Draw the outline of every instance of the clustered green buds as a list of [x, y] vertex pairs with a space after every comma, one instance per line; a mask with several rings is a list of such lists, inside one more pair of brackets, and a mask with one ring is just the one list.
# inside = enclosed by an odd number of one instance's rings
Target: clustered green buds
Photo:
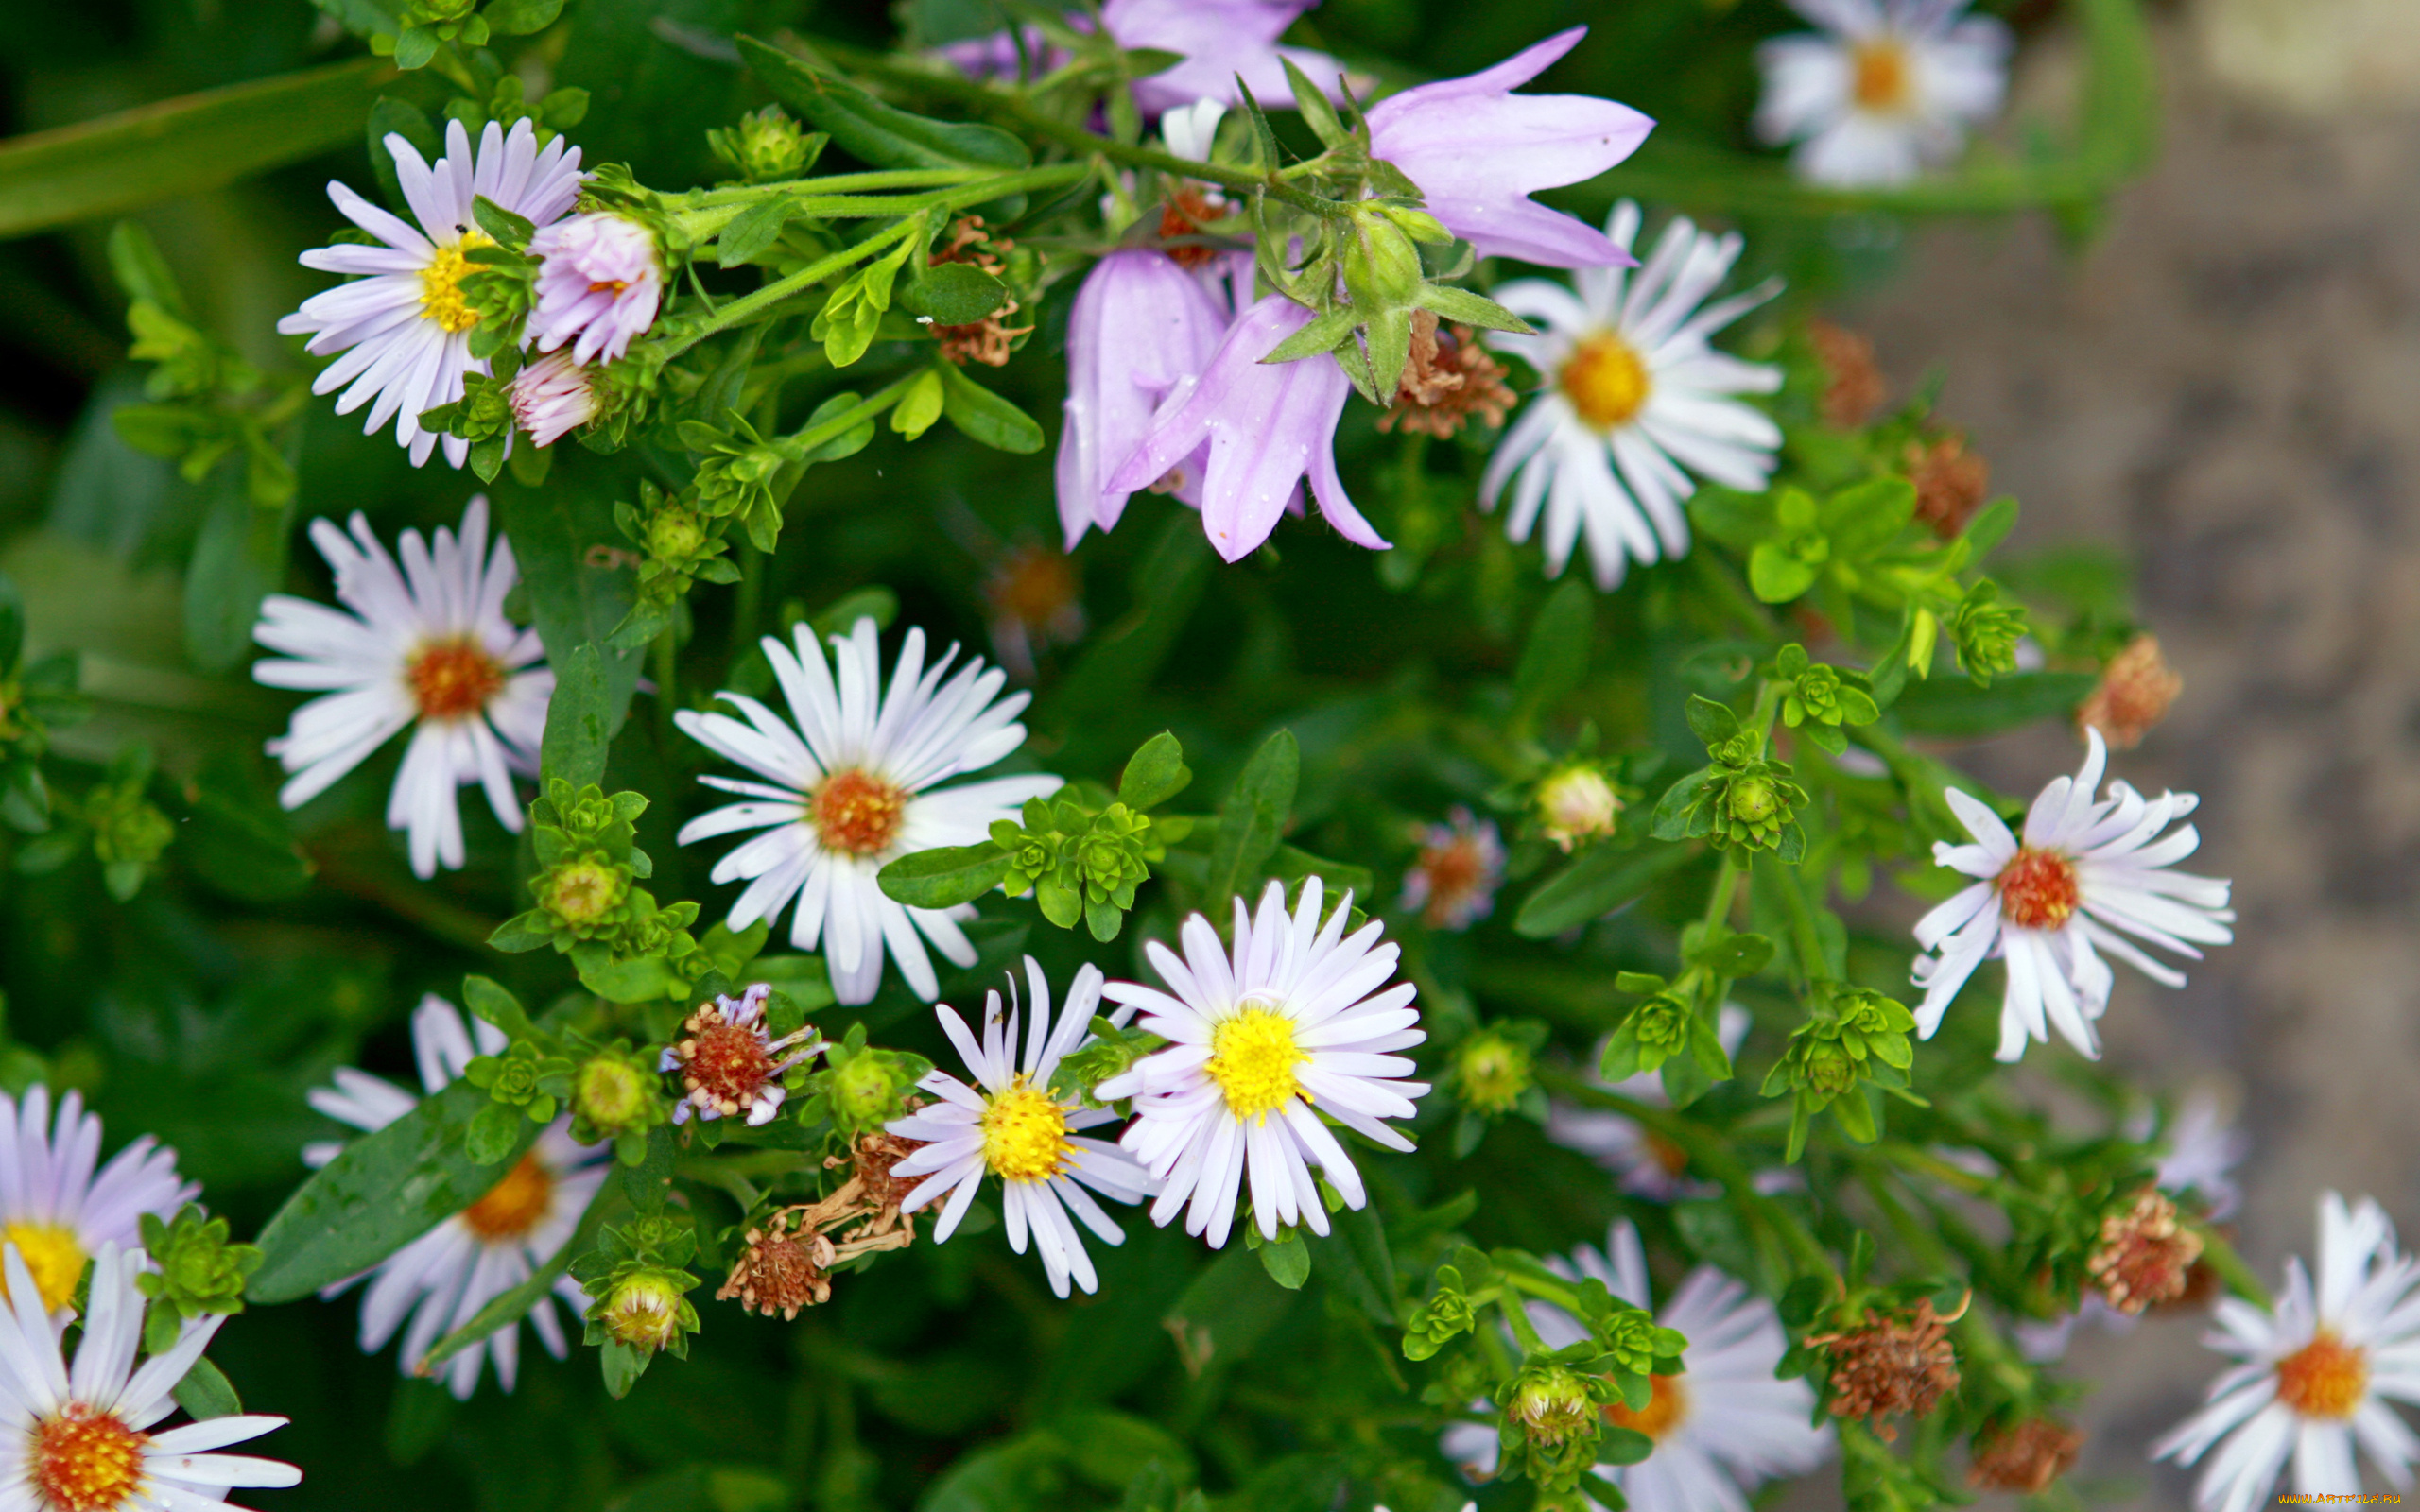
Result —
[[689, 1336], [700, 1327], [698, 1313], [685, 1295], [700, 1284], [699, 1279], [684, 1269], [697, 1253], [697, 1236], [689, 1219], [660, 1215], [638, 1218], [621, 1227], [603, 1229], [599, 1246], [571, 1263], [571, 1272], [594, 1300], [585, 1314], [585, 1344], [601, 1347], [606, 1383], [613, 1397], [624, 1396], [658, 1352], [686, 1359]]
[[1416, 1362], [1432, 1358], [1457, 1336], [1477, 1328], [1477, 1309], [1466, 1293], [1461, 1267], [1449, 1264], [1440, 1266], [1436, 1273], [1436, 1290], [1407, 1324], [1402, 1349], [1407, 1358]]
[[641, 483], [639, 503], [616, 502], [615, 518], [621, 532], [643, 555], [637, 573], [637, 600], [608, 641], [615, 649], [636, 649], [653, 640], [670, 621], [674, 606], [697, 581], [729, 585], [740, 581], [739, 568], [726, 558], [728, 519], [711, 517], [687, 497], [668, 494], [650, 484]]
[[112, 897], [123, 902], [133, 898], [176, 833], [175, 825], [146, 797], [153, 768], [153, 755], [147, 745], [130, 744], [113, 760], [107, 778], [85, 794], [81, 814], [91, 832], [94, 853], [101, 866], [105, 885]]
[[247, 1278], [263, 1263], [264, 1252], [255, 1246], [229, 1243], [230, 1225], [225, 1217], [206, 1217], [200, 1206], [186, 1203], [170, 1222], [147, 1212], [140, 1215], [139, 1231], [143, 1247], [158, 1268], [136, 1276], [136, 1288], [152, 1302], [146, 1320], [146, 1350], [157, 1355], [173, 1346], [184, 1323], [207, 1314], [230, 1314], [244, 1312]]
[[480, 14], [480, 0], [406, 0], [397, 16], [398, 33], [374, 32], [369, 38], [371, 50], [379, 57], [391, 57], [399, 69], [413, 70], [427, 66], [447, 45], [476, 60], [475, 49], [485, 48], [494, 33], [529, 34], [552, 25], [562, 9], [562, 0], [501, 0]]
[[617, 1160], [627, 1165], [637, 1165], [644, 1160], [648, 1130], [669, 1120], [670, 1110], [662, 1091], [662, 1079], [646, 1057], [619, 1040], [599, 1047], [578, 1065], [570, 1077], [571, 1135], [582, 1143], [614, 1142]]
[[803, 458], [793, 455], [782, 438], [768, 441], [745, 419], [735, 412], [727, 417], [734, 428], [731, 432], [699, 421], [683, 421], [679, 428], [682, 443], [700, 458], [687, 498], [698, 516], [713, 521], [736, 520], [760, 550], [771, 551], [777, 541], [786, 490], [776, 490], [783, 468]]
[[804, 1125], [827, 1118], [838, 1134], [851, 1142], [906, 1114], [906, 1096], [934, 1066], [922, 1056], [869, 1045], [863, 1022], [853, 1022], [844, 1038], [826, 1048], [824, 1065], [806, 1078], [797, 1116]]
[[826, 139], [821, 133], [808, 135], [776, 104], [742, 115], [736, 128], [709, 129], [708, 144], [717, 157], [750, 183], [773, 182], [801, 176], [811, 166]]
[[1605, 1427], [1604, 1409], [1622, 1400], [1621, 1394], [1606, 1377], [1576, 1367], [1561, 1358], [1567, 1350], [1531, 1359], [1498, 1390], [1499, 1435], [1505, 1474], [1525, 1474], [1548, 1494], [1571, 1492], [1599, 1461], [1599, 1447]]
[[[508, 385], [479, 371], [466, 373], [462, 397], [451, 403], [424, 411], [419, 420], [424, 429], [470, 442], [469, 464], [483, 480], [492, 481], [500, 470], [515, 422]], [[462, 285], [467, 296], [480, 275], [466, 276]], [[488, 324], [483, 313], [480, 326]]]
[[1444, 1080], [1451, 1091], [1467, 1108], [1489, 1117], [1504, 1115], [1530, 1103], [1543, 1104], [1544, 1094], [1535, 1082], [1534, 1054], [1546, 1038], [1547, 1026], [1534, 1021], [1495, 1024], [1465, 1039], [1455, 1048]]
[[1902, 1005], [1882, 993], [1837, 983], [1815, 983], [1810, 990], [1815, 1002], [1814, 1015], [1793, 1031], [1784, 1054], [1764, 1081], [1760, 1094], [1772, 1098], [1789, 1091], [1795, 1100], [1786, 1160], [1793, 1163], [1802, 1153], [1812, 1116], [1828, 1107], [1851, 1139], [1868, 1143], [1880, 1136], [1873, 1107], [1862, 1084], [1903, 1092], [1910, 1086], [1908, 1071], [1914, 1054], [1909, 1038], [1915, 1028], [1914, 1016]]
[[[533, 846], [542, 869], [530, 885], [536, 906], [504, 922], [490, 938], [491, 946], [511, 953], [549, 946], [571, 957], [585, 985], [614, 1001], [632, 1001], [633, 980], [653, 988], [642, 996], [684, 996], [687, 985], [712, 968], [713, 960], [689, 933], [699, 911], [694, 901], [662, 905], [633, 882], [652, 875], [651, 860], [636, 847], [633, 822], [648, 807], [648, 799], [633, 791], [607, 795], [595, 783], [577, 789], [558, 777], [529, 807]], [[608, 973], [609, 969], [639, 960], [661, 963], [656, 973]]]
[[1097, 940], [1115, 939], [1139, 885], [1150, 877], [1150, 865], [1165, 858], [1166, 821], [1161, 824], [1115, 800], [1096, 811], [1064, 789], [1056, 799], [1029, 799], [1024, 806], [1022, 826], [1002, 820], [992, 825], [992, 838], [1011, 858], [1003, 890], [1012, 898], [1032, 891], [1045, 917], [1063, 929], [1085, 922]]
[[1865, 675], [1810, 662], [1802, 646], [1794, 643], [1785, 645], [1776, 657], [1774, 673], [1786, 684], [1780, 713], [1782, 723], [1793, 730], [1805, 726], [1806, 739], [1835, 755], [1844, 749], [1846, 743], [1838, 727], [1871, 725], [1881, 713]]
[[1740, 727], [1735, 713], [1726, 706], [1693, 695], [1688, 707], [1689, 725], [1708, 747], [1711, 764], [1678, 780], [1658, 802], [1650, 825], [1658, 839], [1706, 838], [1719, 849], [1736, 846], [1751, 850], [1772, 850], [1781, 861], [1795, 864], [1805, 853], [1805, 836], [1794, 813], [1808, 801], [1806, 790], [1793, 781], [1790, 764], [1762, 758], [1762, 736]]
[[1599, 1066], [1599, 1075], [1609, 1083], [1617, 1083], [1638, 1074], [1661, 1072], [1667, 1094], [1674, 1106], [1685, 1106], [1710, 1086], [1731, 1075], [1730, 1061], [1714, 1024], [1693, 1001], [1694, 971], [1675, 984], [1654, 974], [1624, 971], [1616, 976], [1616, 990], [1646, 994], [1608, 1039]]
[[1103, 1017], [1095, 1016], [1088, 1040], [1077, 1049], [1063, 1057], [1049, 1087], [1054, 1095], [1076, 1097], [1086, 1108], [1104, 1107], [1093, 1096], [1093, 1090], [1105, 1081], [1123, 1074], [1136, 1061], [1167, 1042], [1160, 1037], [1143, 1029], [1118, 1026]]
[[531, 1122], [546, 1123], [554, 1117], [559, 1104], [571, 1096], [573, 1063], [565, 1057], [544, 1055], [537, 1046], [526, 1040], [510, 1044], [502, 1055], [478, 1055], [468, 1061], [462, 1079], [488, 1091], [493, 1104], [523, 1110]]
[[2024, 607], [2002, 598], [1998, 585], [1988, 578], [1974, 583], [1948, 620], [1948, 629], [1960, 664], [1978, 684], [1988, 686], [1994, 678], [2016, 670], [2015, 648], [2029, 630]]

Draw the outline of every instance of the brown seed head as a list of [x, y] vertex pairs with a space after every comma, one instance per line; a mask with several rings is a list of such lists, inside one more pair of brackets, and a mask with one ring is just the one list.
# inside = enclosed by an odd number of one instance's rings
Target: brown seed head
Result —
[[2039, 1493], [2073, 1466], [2084, 1437], [2079, 1431], [2047, 1418], [2031, 1418], [1976, 1441], [1968, 1477], [1969, 1485], [1977, 1489]]
[[1930, 442], [1910, 441], [1902, 457], [1907, 473], [1918, 491], [1915, 517], [1929, 526], [1943, 541], [1957, 537], [1988, 493], [1990, 472], [1987, 460], [1966, 450], [1963, 435], [1953, 432], [1934, 438]]
[[1855, 429], [1864, 424], [1886, 400], [1886, 387], [1876, 362], [1872, 342], [1864, 335], [1820, 318], [1809, 321], [1807, 333], [1826, 383], [1819, 404], [1824, 422], [1837, 429]]
[[2147, 633], [2138, 635], [2104, 667], [2100, 684], [2076, 713], [2078, 727], [2097, 729], [2113, 748], [2134, 748], [2148, 731], [2159, 723], [2183, 688], [2182, 679], [2164, 660], [2156, 638]]
[[1499, 427], [1517, 398], [1503, 381], [1507, 369], [1478, 344], [1471, 328], [1457, 326], [1441, 333], [1437, 317], [1431, 311], [1413, 311], [1409, 357], [1400, 378], [1394, 403], [1376, 421], [1382, 433], [1400, 423], [1404, 429], [1445, 438], [1455, 435], [1475, 415], [1492, 428]]
[[1903, 1413], [1921, 1418], [1928, 1414], [1941, 1397], [1957, 1388], [1960, 1379], [1955, 1354], [1947, 1336], [1946, 1321], [1935, 1314], [1929, 1298], [1920, 1301], [1910, 1314], [1886, 1316], [1868, 1310], [1863, 1326], [1848, 1332], [1808, 1336], [1807, 1343], [1824, 1345], [1831, 1358], [1829, 1411], [1836, 1417], [1864, 1419], [1885, 1443], [1895, 1440], [1896, 1428], [1882, 1419]]
[[2137, 1314], [2149, 1306], [2184, 1296], [2190, 1268], [2203, 1253], [2203, 1237], [2179, 1224], [2175, 1203], [2154, 1190], [2146, 1190], [2126, 1212], [2103, 1218], [2098, 1246], [2087, 1261], [2087, 1273], [2109, 1305], [2119, 1312]]
[[799, 1226], [796, 1213], [782, 1213], [746, 1233], [747, 1247], [716, 1295], [717, 1300], [739, 1299], [744, 1307], [769, 1316], [778, 1310], [787, 1321], [803, 1308], [827, 1302], [832, 1292], [828, 1271], [835, 1259], [831, 1242], [820, 1233]]
[[[1194, 183], [1184, 183], [1163, 207], [1157, 234], [1165, 240], [1197, 236], [1205, 223], [1220, 218], [1227, 209], [1224, 200]], [[1194, 270], [1214, 262], [1220, 254], [1217, 247], [1190, 244], [1167, 246], [1162, 249], [1182, 267]]]

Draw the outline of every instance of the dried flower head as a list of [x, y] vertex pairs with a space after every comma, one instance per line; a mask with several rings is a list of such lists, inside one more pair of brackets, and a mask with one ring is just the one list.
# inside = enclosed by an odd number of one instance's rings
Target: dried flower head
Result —
[[1903, 1413], [1919, 1418], [1927, 1415], [1942, 1396], [1958, 1388], [1960, 1374], [1945, 1325], [1965, 1314], [1965, 1304], [1947, 1319], [1937, 1315], [1928, 1297], [1905, 1315], [1883, 1315], [1868, 1309], [1863, 1325], [1854, 1331], [1809, 1336], [1806, 1343], [1824, 1346], [1831, 1358], [1828, 1410], [1836, 1417], [1864, 1419], [1882, 1441], [1894, 1441], [1897, 1429], [1882, 1419]]
[[2087, 1261], [2087, 1274], [2112, 1308], [2123, 1313], [2139, 1314], [2148, 1306], [2183, 1297], [2191, 1266], [2201, 1256], [2204, 1244], [2200, 1234], [2180, 1225], [2174, 1202], [2155, 1190], [2146, 1190], [2126, 1212], [2106, 1217], [2101, 1224], [2099, 1245]]
[[1966, 450], [1964, 437], [1952, 431], [1928, 441], [1909, 441], [1903, 456], [1905, 470], [1917, 490], [1915, 516], [1944, 540], [1955, 539], [1983, 502], [1989, 488], [1990, 466], [1982, 456]]
[[[866, 1234], [885, 1233], [905, 1224], [912, 1228], [913, 1218], [902, 1218], [900, 1205], [919, 1183], [920, 1177], [898, 1177], [891, 1173], [896, 1164], [920, 1147], [918, 1143], [875, 1130], [858, 1137], [848, 1159], [852, 1168], [852, 1182], [860, 1189], [862, 1200], [872, 1211], [872, 1221], [859, 1232]], [[924, 1098], [908, 1098], [908, 1109], [910, 1113], [924, 1105]], [[840, 1164], [840, 1157], [827, 1160], [827, 1166]]]
[[778, 1310], [786, 1320], [794, 1319], [800, 1309], [827, 1302], [831, 1294], [830, 1270], [838, 1259], [833, 1242], [804, 1222], [804, 1210], [786, 1210], [745, 1231], [746, 1247], [716, 1295], [717, 1300], [739, 1299], [744, 1307], [769, 1316]]
[[2147, 633], [2136, 635], [2103, 669], [2100, 681], [2077, 713], [2078, 727], [2098, 730], [2112, 747], [2132, 749], [2164, 716], [2184, 687], [2182, 679], [2164, 660], [2156, 637]]
[[1447, 438], [1458, 433], [1474, 415], [1492, 428], [1499, 428], [1517, 397], [1503, 381], [1508, 370], [1480, 347], [1472, 329], [1458, 325], [1441, 333], [1437, 317], [1426, 309], [1413, 312], [1410, 350], [1392, 404], [1375, 422], [1382, 433], [1400, 423], [1405, 430]]
[[1156, 232], [1165, 244], [1161, 249], [1179, 266], [1191, 271], [1215, 262], [1221, 254], [1219, 248], [1199, 241], [1204, 226], [1224, 216], [1229, 208], [1223, 198], [1198, 183], [1184, 182], [1163, 206]]
[[[979, 322], [931, 327], [946, 359], [961, 367], [972, 361], [994, 367], [1006, 366], [1015, 337], [1030, 333], [1032, 325], [1010, 329], [1004, 322], [1020, 309], [1019, 302], [1011, 298]], [[946, 244], [930, 255], [928, 264], [963, 263], [998, 277], [1003, 269], [999, 254], [1012, 249], [1014, 243], [1005, 237], [994, 241], [980, 215], [966, 215], [952, 223]]]
[[2048, 1418], [2033, 1418], [1976, 1440], [1968, 1478], [1969, 1486], [1979, 1489], [2038, 1494], [2073, 1466], [2084, 1438], [2083, 1433]]
[[1870, 337], [1819, 318], [1808, 322], [1807, 335], [1824, 375], [1824, 387], [1818, 404], [1824, 422], [1835, 429], [1849, 430], [1863, 426], [1885, 401], [1886, 391]]

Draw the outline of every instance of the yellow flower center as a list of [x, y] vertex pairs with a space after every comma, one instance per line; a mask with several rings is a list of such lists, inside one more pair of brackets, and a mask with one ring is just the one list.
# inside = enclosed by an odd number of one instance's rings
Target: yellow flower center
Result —
[[[70, 1302], [88, 1258], [74, 1231], [63, 1226], [48, 1222], [23, 1221], [7, 1223], [0, 1232], [7, 1243], [14, 1245], [26, 1263], [45, 1309], [55, 1311]], [[0, 1295], [5, 1295], [5, 1284], [0, 1282]]]
[[67, 1402], [56, 1416], [39, 1420], [32, 1428], [27, 1471], [42, 1505], [53, 1512], [115, 1512], [130, 1502], [142, 1478], [147, 1435], [133, 1430], [113, 1414], [98, 1412], [80, 1402]]
[[1903, 46], [1894, 39], [1876, 38], [1858, 44], [1855, 49], [1853, 96], [1858, 107], [1873, 113], [1895, 113], [1907, 108], [1911, 93], [1911, 80], [1908, 56]]
[[475, 249], [493, 245], [493, 239], [475, 230], [455, 242], [438, 247], [430, 262], [421, 272], [424, 290], [421, 301], [424, 318], [435, 321], [449, 334], [461, 334], [478, 322], [481, 315], [469, 307], [459, 288], [460, 280], [479, 266], [470, 262], [466, 253]]
[[1680, 1378], [1654, 1374], [1651, 1377], [1651, 1398], [1647, 1406], [1634, 1412], [1620, 1402], [1610, 1403], [1603, 1410], [1604, 1420], [1615, 1426], [1631, 1429], [1659, 1442], [1667, 1434], [1685, 1420], [1688, 1413], [1688, 1400]]
[[2324, 1329], [2303, 1349], [2275, 1366], [2277, 1399], [2305, 1418], [2341, 1420], [2351, 1418], [2366, 1394], [2370, 1373], [2364, 1349], [2347, 1344]]
[[1601, 332], [1583, 339], [1560, 369], [1557, 383], [1583, 421], [1599, 431], [1609, 431], [1628, 423], [1645, 404], [1651, 391], [1651, 379], [1641, 357], [1622, 336], [1611, 332]]
[[524, 1238], [550, 1211], [554, 1178], [534, 1152], [524, 1156], [511, 1171], [461, 1214], [464, 1223], [477, 1238], [490, 1245]]
[[1059, 1175], [1071, 1149], [1064, 1111], [1053, 1097], [1028, 1085], [1021, 1074], [1010, 1091], [992, 1100], [980, 1121], [984, 1157], [989, 1168], [1008, 1181], [1041, 1181]]
[[1240, 1120], [1264, 1120], [1301, 1091], [1293, 1068], [1310, 1057], [1296, 1042], [1293, 1020], [1267, 1007], [1252, 1006], [1218, 1024], [1212, 1038], [1213, 1054], [1203, 1070], [1220, 1089], [1231, 1111]]

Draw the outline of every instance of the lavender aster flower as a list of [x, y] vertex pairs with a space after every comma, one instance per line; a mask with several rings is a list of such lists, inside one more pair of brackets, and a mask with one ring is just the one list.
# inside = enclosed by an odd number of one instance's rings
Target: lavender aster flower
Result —
[[[1229, 317], [1200, 282], [1163, 251], [1136, 249], [1109, 253], [1087, 276], [1071, 308], [1068, 342], [1069, 392], [1057, 464], [1057, 491], [1066, 547], [1071, 551], [1090, 526], [1115, 527], [1132, 490], [1108, 488], [1110, 472], [1133, 453], [1150, 432], [1154, 409], [1175, 386], [1203, 371], [1217, 349]], [[1208, 448], [1205, 443], [1142, 486], [1163, 488], [1198, 507]]]
[[662, 268], [653, 234], [644, 227], [616, 214], [585, 214], [543, 229], [529, 240], [529, 252], [541, 260], [529, 328], [540, 352], [552, 352], [576, 339], [572, 355], [578, 363], [620, 359], [631, 339], [651, 326], [662, 301]]
[[1510, 93], [1564, 56], [1585, 35], [1586, 28], [1573, 26], [1479, 74], [1409, 89], [1376, 105], [1368, 113], [1373, 154], [1394, 164], [1421, 186], [1430, 213], [1480, 255], [1503, 255], [1554, 267], [1629, 266], [1634, 261], [1624, 249], [1583, 221], [1528, 200], [1532, 192], [1590, 179], [1630, 157], [1653, 127], [1651, 119], [1622, 104], [1582, 95], [1515, 96]]
[[[1136, 105], [1146, 115], [1156, 116], [1207, 97], [1230, 106], [1241, 104], [1237, 75], [1265, 106], [1289, 105], [1294, 95], [1282, 60], [1288, 59], [1328, 92], [1341, 66], [1329, 56], [1310, 50], [1279, 46], [1275, 41], [1314, 0], [1106, 0], [1099, 10], [1102, 26], [1120, 48], [1160, 50], [1182, 55], [1183, 61], [1133, 84]], [[942, 46], [940, 56], [972, 77], [1014, 76], [1020, 67], [1020, 48], [1006, 31]], [[1036, 75], [1046, 74], [1069, 60], [1064, 50], [1047, 44], [1038, 28], [1028, 26], [1023, 52]], [[1090, 29], [1090, 17], [1071, 14], [1067, 23], [1078, 31]]]
[[516, 421], [538, 447], [548, 447], [563, 435], [587, 423], [597, 413], [597, 401], [587, 371], [569, 352], [557, 352], [524, 366], [509, 385], [507, 398]]
[[1282, 296], [1270, 295], [1248, 307], [1226, 334], [1199, 377], [1179, 385], [1164, 404], [1144, 441], [1110, 477], [1107, 489], [1130, 493], [1163, 476], [1208, 444], [1201, 504], [1206, 534], [1224, 560], [1236, 561], [1267, 541], [1280, 513], [1299, 501], [1298, 483], [1306, 473], [1323, 516], [1350, 541], [1376, 550], [1391, 546], [1354, 507], [1337, 472], [1333, 451], [1334, 435], [1351, 384], [1328, 354], [1270, 366], [1259, 359], [1312, 318], [1309, 311]]

